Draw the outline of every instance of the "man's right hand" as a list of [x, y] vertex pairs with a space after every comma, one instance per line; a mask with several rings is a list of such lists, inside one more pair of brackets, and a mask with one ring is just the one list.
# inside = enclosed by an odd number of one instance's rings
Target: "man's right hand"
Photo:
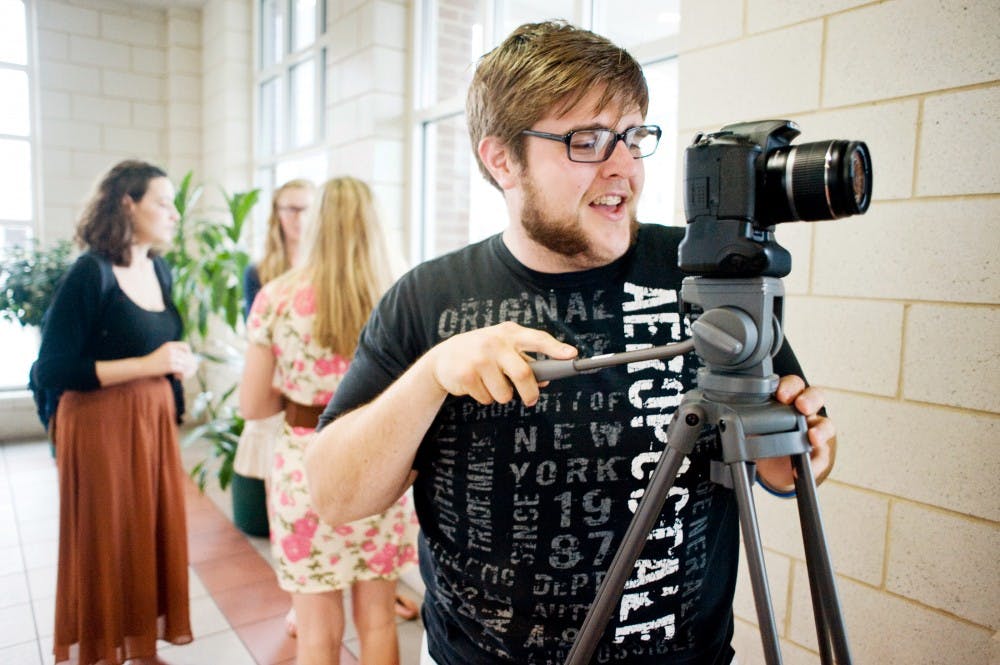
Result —
[[540, 353], [554, 359], [569, 360], [578, 355], [575, 348], [559, 341], [546, 332], [521, 326], [510, 321], [493, 326], [463, 333], [438, 344], [428, 354], [434, 379], [445, 392], [458, 396], [468, 395], [482, 404], [505, 403], [513, 400], [515, 390], [526, 406], [533, 406], [539, 398], [539, 386], [529, 364], [533, 359], [526, 353]]

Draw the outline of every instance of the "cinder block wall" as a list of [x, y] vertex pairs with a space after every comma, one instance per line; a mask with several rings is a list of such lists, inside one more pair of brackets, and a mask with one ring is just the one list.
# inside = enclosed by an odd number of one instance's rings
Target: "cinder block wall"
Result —
[[200, 82], [200, 12], [187, 9], [157, 9], [93, 0], [54, 1], [42, 0], [36, 4], [39, 66], [38, 71], [42, 177], [41, 236], [47, 242], [72, 237], [79, 214], [101, 175], [122, 158], [138, 158], [162, 165], [176, 178], [185, 170], [200, 167], [200, 121], [194, 109], [200, 108], [200, 94], [187, 94], [188, 86], [175, 84], [182, 78]]
[[207, 185], [204, 191], [204, 206], [211, 210], [226, 210], [220, 187], [230, 193], [250, 190], [253, 183], [253, 143], [252, 120], [253, 78], [252, 56], [253, 52], [252, 19], [255, 3], [242, 0], [207, 0], [201, 10], [200, 41], [202, 48], [202, 78], [190, 83], [200, 85], [201, 155], [204, 169], [197, 180]]
[[[996, 258], [1000, 209], [1000, 39], [998, 2], [950, 3], [925, 0], [854, 1], [690, 0], [683, 2], [680, 65], [680, 145], [688, 144], [695, 132], [735, 121], [774, 117], [794, 119], [804, 131], [797, 143], [834, 138], [866, 140], [874, 160], [874, 202], [866, 215], [830, 222], [779, 226], [777, 239], [793, 252], [794, 272], [788, 277], [785, 328], [812, 382], [824, 387], [839, 434], [838, 466], [819, 492], [855, 663], [970, 664], [1000, 663], [997, 633], [1000, 620], [1000, 279]], [[819, 662], [795, 503], [757, 494], [776, 617], [787, 664]], [[764, 662], [745, 566], [737, 600], [737, 641], [742, 665]]]
[[332, 37], [327, 54], [327, 107], [325, 111], [326, 139], [329, 176], [351, 175], [367, 182], [372, 188], [382, 222], [392, 248], [402, 254], [406, 246], [405, 220], [410, 216], [405, 209], [404, 172], [406, 162], [407, 100], [409, 73], [409, 0], [354, 0], [347, 2], [326, 1], [327, 31]]
[[[159, 8], [100, 0], [41, 0], [34, 3], [37, 34], [38, 135], [41, 170], [41, 200], [35, 203], [39, 217], [38, 236], [45, 245], [73, 237], [80, 214], [101, 176], [121, 159], [138, 158], [163, 166], [176, 183], [187, 170], [202, 171], [202, 11], [183, 7]], [[0, 441], [44, 435], [28, 392], [5, 395], [0, 402]]]

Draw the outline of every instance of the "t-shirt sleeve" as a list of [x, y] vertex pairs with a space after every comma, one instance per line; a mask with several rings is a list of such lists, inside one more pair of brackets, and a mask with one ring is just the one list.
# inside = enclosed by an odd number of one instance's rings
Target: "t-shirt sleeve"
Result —
[[781, 347], [775, 355], [773, 359], [773, 364], [774, 372], [780, 377], [790, 375], [795, 375], [800, 376], [805, 379], [801, 366], [786, 337]]
[[261, 284], [258, 269], [256, 265], [248, 265], [245, 270], [243, 276], [244, 306], [244, 319], [248, 318], [252, 309], [252, 305], [261, 288]]
[[96, 361], [92, 351], [93, 343], [90, 337], [97, 329], [101, 305], [101, 268], [96, 257], [86, 254], [79, 257], [63, 278], [53, 297], [43, 327], [37, 367], [37, 379], [40, 387], [52, 389], [91, 390], [101, 387], [95, 368]]
[[[773, 358], [773, 364], [774, 372], [780, 377], [791, 375], [802, 377], [808, 387], [809, 383], [802, 368], [789, 343], [786, 337], [782, 346]], [[818, 413], [823, 416], [827, 416], [828, 414], [825, 406], [820, 409]]]

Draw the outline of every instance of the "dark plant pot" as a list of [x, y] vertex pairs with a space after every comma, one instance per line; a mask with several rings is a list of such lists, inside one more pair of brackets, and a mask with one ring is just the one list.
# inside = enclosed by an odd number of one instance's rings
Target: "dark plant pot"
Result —
[[246, 477], [234, 472], [231, 484], [233, 515], [234, 524], [247, 535], [259, 537], [269, 537], [269, 528], [264, 481], [261, 479]]

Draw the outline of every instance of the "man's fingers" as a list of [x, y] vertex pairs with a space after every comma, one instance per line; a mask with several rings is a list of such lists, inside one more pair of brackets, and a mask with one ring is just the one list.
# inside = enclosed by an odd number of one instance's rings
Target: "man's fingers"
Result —
[[775, 393], [775, 398], [780, 402], [784, 404], [791, 404], [796, 398], [806, 388], [804, 380], [800, 377], [791, 375], [781, 377]]
[[820, 416], [814, 416], [807, 418], [808, 432], [810, 441], [814, 446], [819, 445], [834, 438], [836, 434], [836, 429], [833, 421], [828, 418]]
[[533, 359], [529, 353], [540, 353], [560, 360], [574, 358], [578, 352], [573, 346], [560, 342], [546, 332], [523, 327], [510, 321], [495, 326], [459, 335], [435, 348], [434, 375], [439, 385], [447, 392], [454, 395], [468, 395], [482, 404], [494, 402], [508, 403], [517, 393], [529, 407], [538, 401], [539, 387], [529, 364]]
[[[561, 342], [545, 331], [517, 326], [516, 324], [509, 324], [515, 328], [513, 338], [514, 346], [518, 351], [544, 354], [549, 357], [562, 360], [574, 358], [577, 354], [577, 349], [571, 345]], [[508, 324], [501, 324], [502, 327]]]
[[532, 406], [537, 402], [539, 395], [539, 385], [524, 354], [518, 354], [502, 359], [502, 370], [510, 385], [517, 393], [526, 406]]
[[815, 387], [810, 386], [804, 390], [795, 398], [794, 405], [797, 410], [808, 417], [814, 417], [825, 404], [825, 397], [822, 391]]
[[481, 375], [481, 380], [489, 394], [492, 401], [503, 403], [509, 402], [513, 398], [514, 392], [514, 388], [511, 383], [506, 374], [500, 366], [493, 365], [487, 368]]

